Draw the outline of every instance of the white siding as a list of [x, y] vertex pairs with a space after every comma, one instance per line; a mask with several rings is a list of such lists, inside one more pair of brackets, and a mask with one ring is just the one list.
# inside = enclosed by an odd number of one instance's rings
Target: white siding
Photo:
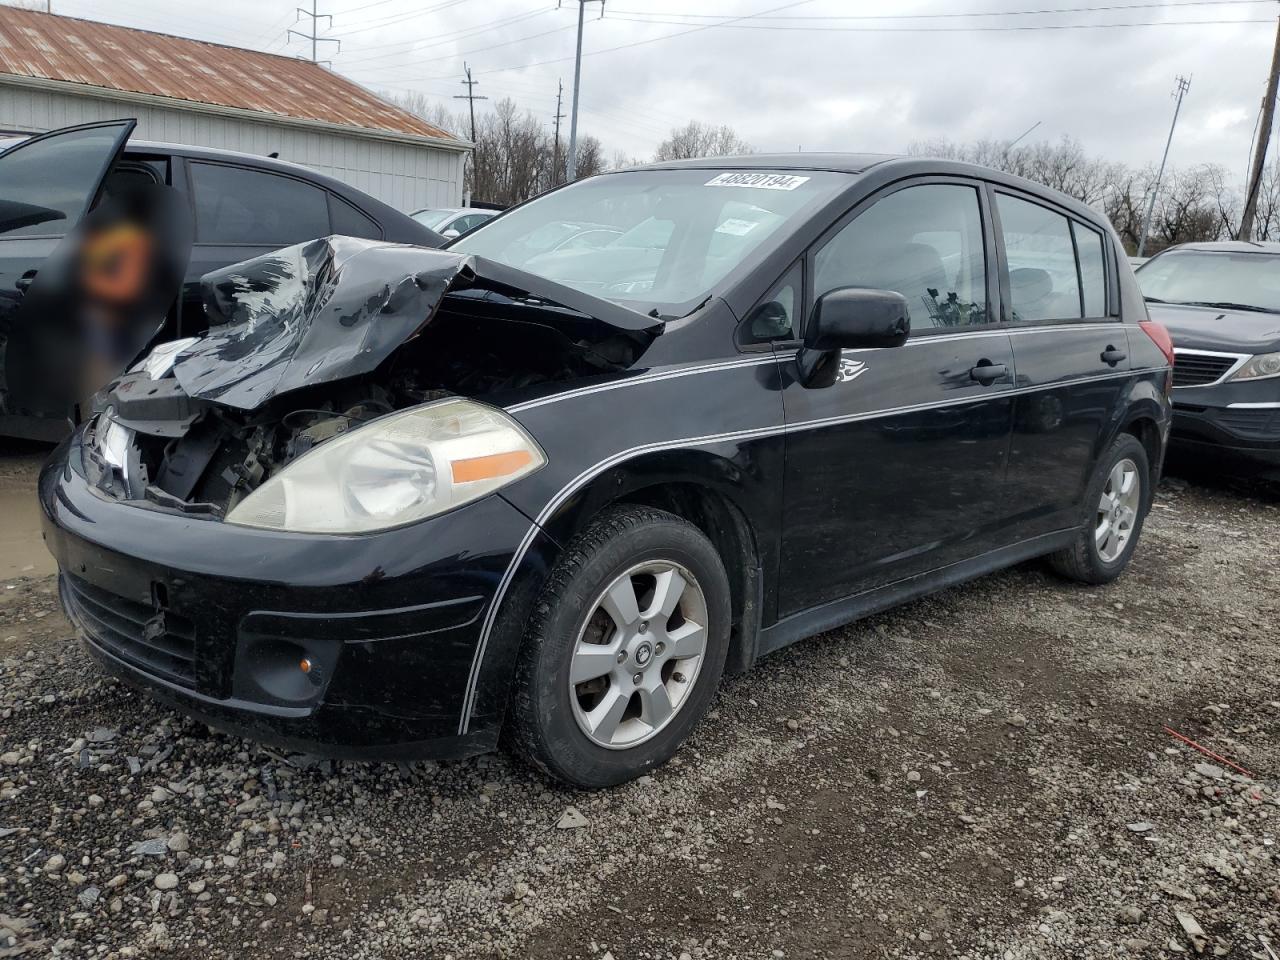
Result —
[[304, 165], [342, 181], [406, 213], [425, 207], [461, 206], [463, 154], [426, 145], [308, 130], [274, 122], [222, 117], [176, 108], [152, 106], [102, 97], [29, 89], [0, 82], [0, 131], [38, 132], [59, 127], [104, 120], [134, 117], [139, 123], [133, 138], [233, 150], [263, 156], [277, 151], [280, 159]]

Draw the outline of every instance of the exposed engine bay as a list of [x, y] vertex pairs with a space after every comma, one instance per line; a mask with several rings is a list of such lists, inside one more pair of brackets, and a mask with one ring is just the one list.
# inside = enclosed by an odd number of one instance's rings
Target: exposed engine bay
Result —
[[388, 413], [453, 396], [474, 398], [616, 372], [631, 366], [661, 329], [653, 319], [499, 264], [435, 250], [332, 237], [289, 248], [206, 275], [203, 281], [211, 331], [202, 338], [164, 344], [98, 394], [85, 440], [84, 467], [90, 481], [107, 495], [212, 518], [223, 517], [267, 479], [315, 447]]

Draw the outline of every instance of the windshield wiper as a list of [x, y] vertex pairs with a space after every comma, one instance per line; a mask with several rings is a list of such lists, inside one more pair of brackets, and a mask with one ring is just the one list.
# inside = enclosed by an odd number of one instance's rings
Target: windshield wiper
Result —
[[1150, 296], [1144, 296], [1144, 301], [1152, 303], [1157, 303], [1162, 304], [1169, 302], [1158, 297]]
[[1275, 312], [1267, 308], [1255, 305], [1224, 301], [1209, 302], [1207, 301], [1185, 301], [1187, 305], [1203, 306], [1218, 309], [1240, 310], [1244, 311], [1270, 313]]

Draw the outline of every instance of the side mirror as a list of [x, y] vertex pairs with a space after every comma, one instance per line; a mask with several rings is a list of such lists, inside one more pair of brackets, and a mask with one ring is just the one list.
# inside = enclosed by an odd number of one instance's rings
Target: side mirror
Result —
[[807, 350], [827, 351], [843, 349], [897, 347], [906, 342], [910, 329], [907, 300], [902, 294], [892, 291], [853, 287], [831, 290], [816, 301], [805, 338], [805, 346]]
[[455, 228], [450, 228], [443, 231], [441, 235], [448, 239], [453, 239], [458, 237], [461, 235], [460, 231]]

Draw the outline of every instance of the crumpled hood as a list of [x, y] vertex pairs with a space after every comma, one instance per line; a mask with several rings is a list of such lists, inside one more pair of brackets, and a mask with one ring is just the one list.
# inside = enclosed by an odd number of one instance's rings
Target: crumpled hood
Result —
[[1264, 353], [1280, 350], [1280, 314], [1176, 304], [1149, 303], [1147, 305], [1151, 319], [1159, 322], [1167, 328], [1176, 347], [1235, 353]]
[[652, 318], [539, 277], [480, 258], [414, 246], [333, 236], [280, 250], [209, 273], [202, 280], [210, 333], [178, 355], [172, 370], [187, 395], [251, 411], [274, 396], [304, 387], [369, 373], [430, 322], [446, 293], [479, 287], [486, 293], [517, 299], [532, 299], [566, 308], [649, 341], [662, 325]]

